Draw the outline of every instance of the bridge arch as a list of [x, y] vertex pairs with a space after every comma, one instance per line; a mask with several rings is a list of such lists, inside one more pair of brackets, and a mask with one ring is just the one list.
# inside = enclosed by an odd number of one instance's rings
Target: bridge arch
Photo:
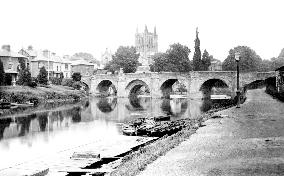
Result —
[[173, 85], [176, 83], [181, 83], [179, 84], [184, 86], [184, 91], [187, 91], [187, 89], [183, 81], [180, 80], [175, 78], [171, 78], [173, 79], [168, 79], [163, 82], [160, 87], [160, 89], [162, 93], [162, 97], [169, 98], [171, 92], [173, 92]]
[[96, 91], [100, 93], [102, 95], [116, 95], [117, 93], [117, 89], [113, 83], [112, 81], [108, 80], [104, 80], [100, 81], [96, 88]]
[[[210, 78], [212, 79], [208, 79], [201, 84], [199, 90], [200, 91], [202, 92], [203, 96], [203, 97], [207, 97], [211, 95], [212, 93], [215, 94], [219, 94], [219, 93], [231, 95], [230, 84], [225, 81], [225, 80], [218, 78]], [[213, 86], [214, 88], [212, 91]]]
[[125, 95], [131, 96], [140, 94], [142, 92], [138, 92], [140, 91], [144, 92], [142, 93], [150, 94], [150, 89], [148, 85], [148, 83], [147, 85], [144, 81], [137, 79], [130, 81], [127, 85], [125, 89], [127, 94]]

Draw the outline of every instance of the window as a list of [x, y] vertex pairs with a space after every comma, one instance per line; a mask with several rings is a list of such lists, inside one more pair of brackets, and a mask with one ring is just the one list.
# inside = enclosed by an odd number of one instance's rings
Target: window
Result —
[[58, 66], [57, 67], [57, 71], [59, 71]]
[[67, 78], [68, 76], [67, 72], [65, 77]]
[[68, 70], [68, 64], [65, 64], [65, 70]]

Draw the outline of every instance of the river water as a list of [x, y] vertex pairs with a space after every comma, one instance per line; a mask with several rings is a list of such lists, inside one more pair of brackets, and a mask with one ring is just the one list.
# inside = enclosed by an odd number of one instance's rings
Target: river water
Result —
[[183, 118], [195, 118], [203, 112], [209, 110], [211, 106], [211, 101], [184, 99], [153, 99], [149, 97], [131, 98], [116, 98], [110, 97], [108, 98], [91, 98], [87, 101], [79, 104], [75, 104], [66, 109], [33, 111], [34, 112], [25, 115], [17, 114], [18, 117], [0, 118], [0, 170], [21, 163], [28, 161], [35, 158], [53, 154], [62, 151], [77, 147], [81, 145], [87, 144], [95, 140], [116, 139], [122, 134], [120, 124], [135, 118], [142, 117], [160, 115], [164, 114], [171, 115], [171, 120]]

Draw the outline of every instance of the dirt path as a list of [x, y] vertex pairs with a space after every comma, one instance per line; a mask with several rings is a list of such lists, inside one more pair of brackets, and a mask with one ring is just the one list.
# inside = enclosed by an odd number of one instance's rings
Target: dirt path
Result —
[[139, 176], [157, 176], [161, 175], [170, 176], [191, 175], [189, 176], [200, 175], [207, 175], [211, 176], [224, 175], [284, 175], [284, 103], [280, 102], [265, 94], [264, 89], [250, 90], [247, 95], [248, 99], [239, 109], [234, 107], [217, 113], [229, 116], [228, 117], [216, 119], [211, 119], [205, 122], [205, 127], [198, 129], [196, 134], [192, 135], [190, 139], [184, 142], [148, 166]]

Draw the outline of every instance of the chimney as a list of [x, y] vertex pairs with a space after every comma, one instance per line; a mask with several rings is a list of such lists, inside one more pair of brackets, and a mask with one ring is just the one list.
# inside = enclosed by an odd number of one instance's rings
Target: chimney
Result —
[[28, 46], [28, 50], [31, 50], [29, 51], [33, 50], [33, 48], [30, 44], [30, 46]]
[[43, 52], [43, 56], [47, 57], [48, 59], [49, 55], [49, 52], [50, 54], [49, 50], [44, 50]]
[[10, 49], [10, 45], [4, 45], [3, 44], [2, 49], [7, 51], [10, 52], [11, 50]]

